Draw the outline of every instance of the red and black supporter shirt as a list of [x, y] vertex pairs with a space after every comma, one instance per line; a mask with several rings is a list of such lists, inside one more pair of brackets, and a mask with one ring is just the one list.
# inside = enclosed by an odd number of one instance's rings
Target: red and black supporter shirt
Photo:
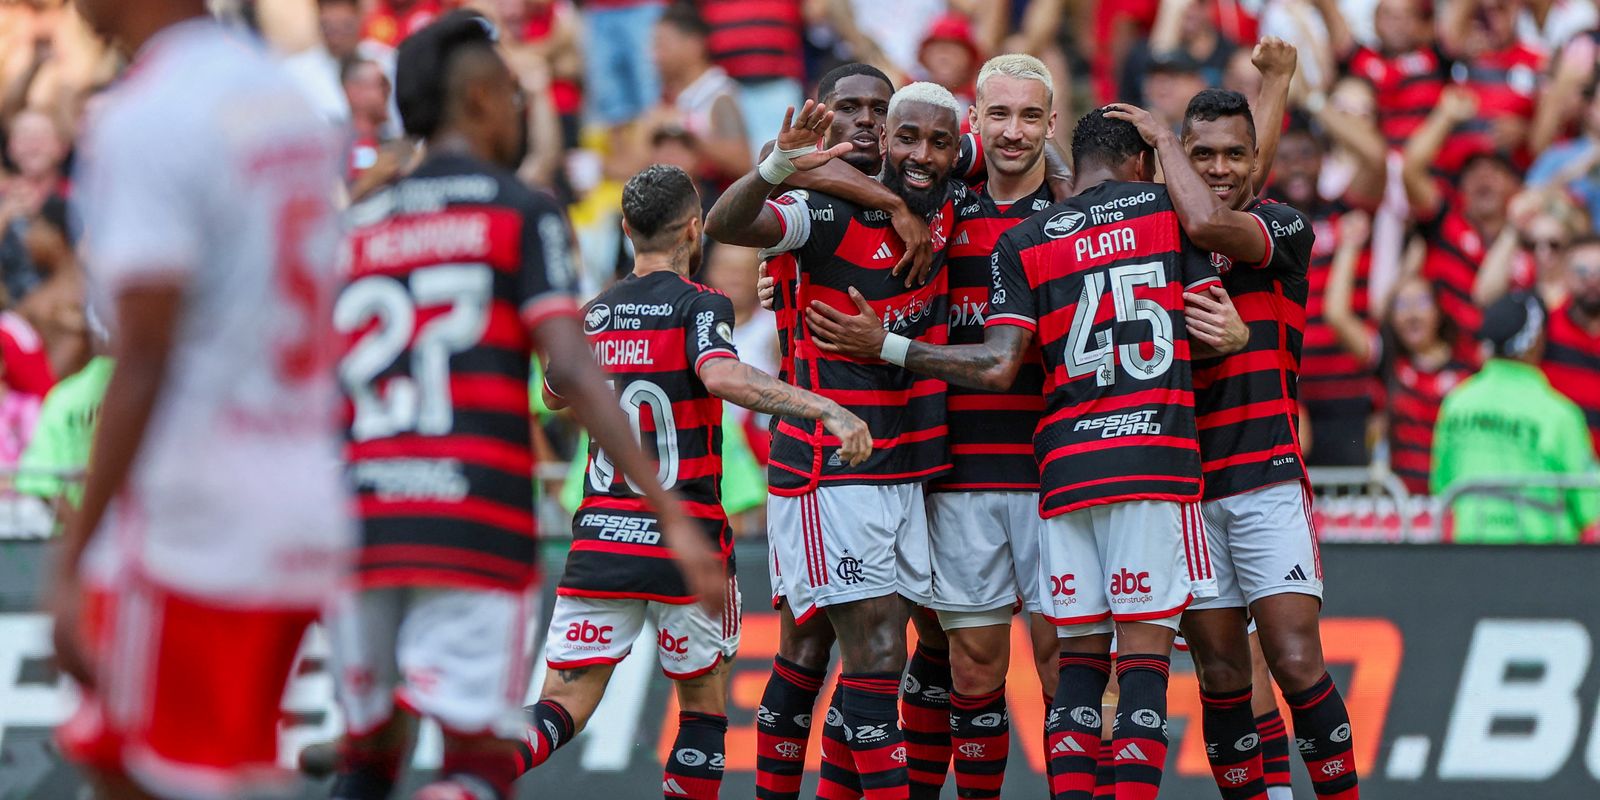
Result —
[[[1472, 155], [1500, 150], [1493, 132], [1504, 118], [1518, 118], [1525, 124], [1532, 122], [1545, 59], [1541, 54], [1521, 44], [1514, 44], [1507, 48], [1458, 62], [1452, 68], [1453, 77], [1477, 96], [1478, 108], [1475, 117], [1454, 130], [1434, 162], [1433, 169], [1437, 174], [1456, 175]], [[1525, 170], [1531, 162], [1531, 154], [1524, 148], [1511, 154], [1519, 167]]]
[[1201, 470], [1183, 295], [1218, 280], [1209, 258], [1184, 236], [1164, 185], [1111, 180], [1089, 188], [1003, 233], [991, 259], [992, 281], [987, 326], [1012, 325], [1035, 331], [1041, 349], [1045, 379], [1045, 409], [1033, 441], [1039, 467], [1041, 516], [1050, 517], [1095, 505], [1136, 500], [1195, 501], [1201, 496]]
[[364, 531], [356, 575], [363, 586], [434, 586], [523, 590], [537, 577], [528, 386], [533, 343], [529, 331], [554, 315], [577, 315], [578, 308], [568, 290], [573, 272], [567, 223], [553, 200], [528, 190], [510, 172], [469, 157], [443, 153], [351, 209], [347, 280], [334, 309], [335, 323], [349, 343], [338, 370], [349, 413], [348, 461]]
[[[663, 486], [681, 494], [687, 514], [701, 522], [732, 568], [732, 540], [720, 496], [723, 402], [711, 394], [697, 375], [704, 364], [719, 358], [738, 358], [732, 340], [733, 308], [727, 296], [672, 272], [662, 271], [640, 276], [631, 275], [593, 299], [584, 309], [584, 329], [598, 363], [608, 374], [642, 449], [657, 464], [657, 477]], [[574, 516], [574, 540], [558, 590], [558, 595], [639, 599], [678, 604], [693, 602], [648, 503], [592, 441], [582, 503]]]
[[1552, 313], [1547, 332], [1548, 339], [1542, 365], [1543, 370], [1552, 386], [1579, 406], [1583, 411], [1596, 446], [1600, 451], [1600, 336], [1590, 334], [1575, 316], [1575, 312], [1569, 302]]
[[[1388, 429], [1390, 468], [1411, 493], [1429, 495], [1434, 430], [1445, 395], [1476, 371], [1474, 366], [1454, 355], [1444, 364], [1429, 371], [1408, 355], [1397, 353], [1392, 357], [1380, 355], [1385, 361], [1384, 371], [1390, 376], [1390, 399]], [[1374, 352], [1380, 352], [1386, 343], [1380, 341]]]
[[1277, 483], [1306, 478], [1298, 433], [1297, 385], [1306, 313], [1307, 271], [1315, 237], [1307, 215], [1285, 204], [1258, 200], [1247, 212], [1259, 222], [1268, 248], [1258, 264], [1235, 264], [1221, 255], [1212, 256], [1224, 285], [1251, 334], [1244, 350], [1223, 357], [1197, 361], [1194, 371], [1201, 453], [1204, 457], [1206, 499], [1230, 496]]
[[943, 263], [954, 226], [956, 206], [966, 203], [967, 189], [952, 182], [949, 195], [930, 219], [935, 265], [926, 283], [909, 289], [891, 271], [904, 252], [904, 245], [892, 229], [888, 212], [864, 208], [825, 194], [795, 189], [767, 202], [779, 215], [785, 230], [782, 241], [768, 252], [793, 252], [793, 258], [772, 258], [767, 269], [776, 282], [775, 309], [778, 313], [786, 377], [795, 385], [834, 400], [867, 422], [875, 448], [869, 460], [851, 468], [837, 454], [839, 442], [817, 421], [775, 416], [769, 464], [769, 486], [773, 494], [788, 496], [812, 492], [818, 485], [912, 483], [937, 477], [949, 469], [944, 383], [876, 359], [862, 360], [824, 353], [815, 345], [802, 310], [815, 300], [854, 315], [858, 310], [846, 291], [853, 286], [864, 295], [889, 331], [930, 344], [946, 344], [948, 337], [947, 273]]
[[1391, 148], [1402, 148], [1436, 106], [1445, 86], [1450, 80], [1448, 60], [1435, 48], [1427, 47], [1392, 57], [1386, 57], [1371, 49], [1361, 48], [1352, 55], [1346, 66], [1347, 73], [1367, 80], [1373, 87], [1378, 102], [1376, 109], [1379, 128]]
[[1450, 203], [1446, 203], [1432, 220], [1419, 220], [1419, 227], [1427, 244], [1421, 274], [1436, 287], [1441, 311], [1456, 323], [1464, 344], [1471, 346], [1482, 323], [1482, 311], [1473, 300], [1472, 291], [1478, 269], [1487, 251], [1488, 243], [1483, 234]]
[[700, 13], [710, 29], [707, 44], [712, 60], [740, 82], [756, 82], [785, 79], [799, 81], [804, 79], [802, 36], [804, 25], [800, 0], [698, 0]]
[[[946, 393], [952, 472], [929, 485], [929, 491], [1038, 491], [1039, 480], [1032, 442], [1044, 405], [1044, 373], [1037, 342], [1033, 343], [1011, 389], [997, 393], [950, 384]], [[957, 220], [947, 259], [950, 304], [949, 337], [950, 344], [982, 344], [992, 282], [991, 256], [1001, 234], [1054, 204], [1047, 184], [1025, 197], [1001, 206], [987, 192], [984, 184], [972, 187], [968, 201], [957, 208]]]
[[[1319, 202], [1308, 214], [1314, 237], [1307, 277], [1306, 320], [1298, 392], [1299, 399], [1318, 414], [1342, 420], [1364, 418], [1374, 410], [1379, 385], [1374, 371], [1344, 348], [1324, 316], [1324, 303], [1334, 255], [1337, 248], [1339, 219], [1349, 209], [1341, 202]], [[1370, 319], [1369, 297], [1370, 254], [1364, 252], [1357, 266], [1351, 300], [1353, 313], [1360, 319]]]

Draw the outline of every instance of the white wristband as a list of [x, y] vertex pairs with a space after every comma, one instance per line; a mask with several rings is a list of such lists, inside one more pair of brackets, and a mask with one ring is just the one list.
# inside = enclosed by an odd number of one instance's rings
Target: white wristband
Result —
[[798, 170], [792, 162], [793, 158], [813, 151], [815, 148], [811, 146], [787, 150], [775, 147], [758, 166], [757, 170], [762, 179], [772, 185], [780, 185]]
[[886, 333], [880, 352], [880, 358], [885, 361], [901, 367], [905, 366], [909, 348], [912, 340], [904, 336], [893, 333]]

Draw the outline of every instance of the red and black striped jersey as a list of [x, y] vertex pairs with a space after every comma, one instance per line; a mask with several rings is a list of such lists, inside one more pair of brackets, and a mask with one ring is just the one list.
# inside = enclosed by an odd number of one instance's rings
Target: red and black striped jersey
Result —
[[1371, 49], [1361, 48], [1352, 55], [1347, 64], [1347, 73], [1364, 79], [1371, 83], [1378, 101], [1376, 111], [1380, 130], [1391, 148], [1402, 148], [1436, 106], [1450, 77], [1447, 59], [1434, 47], [1418, 49], [1395, 57], [1386, 57]]
[[1135, 500], [1197, 501], [1201, 494], [1200, 450], [1196, 429], [1189, 343], [1184, 323], [1184, 293], [1218, 281], [1208, 255], [1195, 248], [1182, 231], [1165, 186], [1150, 183], [1108, 181], [1087, 189], [1003, 233], [991, 258], [992, 281], [987, 326], [1015, 325], [1035, 332], [1043, 356], [1045, 409], [1032, 442], [1040, 473], [1040, 515], [1050, 517], [1093, 505]]
[[1446, 203], [1433, 220], [1420, 220], [1419, 228], [1427, 245], [1421, 274], [1436, 286], [1440, 310], [1457, 324], [1463, 343], [1473, 343], [1482, 321], [1482, 309], [1473, 301], [1472, 290], [1478, 270], [1489, 245], [1482, 233], [1451, 204]]
[[[1298, 393], [1299, 399], [1309, 406], [1315, 406], [1340, 419], [1360, 417], [1372, 413], [1379, 389], [1377, 377], [1372, 370], [1344, 348], [1324, 317], [1323, 307], [1334, 254], [1337, 250], [1339, 219], [1350, 210], [1341, 202], [1318, 202], [1308, 213], [1314, 239], [1307, 277], [1306, 319]], [[1363, 321], [1370, 317], [1369, 296], [1370, 254], [1364, 252], [1357, 266], [1351, 298], [1352, 312]]]
[[[727, 296], [667, 270], [629, 276], [599, 295], [584, 308], [584, 329], [597, 361], [607, 373], [641, 448], [657, 465], [656, 479], [682, 497], [688, 515], [701, 522], [732, 568], [732, 540], [720, 496], [723, 402], [711, 394], [698, 376], [702, 365], [717, 358], [738, 358], [732, 339], [733, 307]], [[582, 503], [574, 516], [572, 545], [557, 594], [688, 603], [694, 600], [675, 565], [670, 548], [663, 541], [651, 507], [601, 450], [591, 442]]]
[[1578, 319], [1570, 301], [1552, 313], [1547, 332], [1548, 339], [1542, 367], [1551, 385], [1578, 405], [1583, 411], [1596, 446], [1600, 451], [1600, 335], [1591, 334]]
[[[1432, 458], [1431, 452], [1435, 425], [1445, 395], [1476, 371], [1472, 365], [1453, 356], [1447, 362], [1432, 370], [1424, 369], [1411, 356], [1395, 353], [1382, 370], [1390, 376], [1390, 403], [1388, 417], [1389, 456], [1391, 469], [1411, 493], [1429, 495]], [[1376, 352], [1386, 343], [1380, 342]]]
[[949, 196], [929, 220], [936, 264], [929, 280], [909, 290], [891, 271], [905, 250], [891, 225], [889, 212], [863, 208], [826, 194], [795, 189], [767, 202], [784, 223], [784, 239], [768, 252], [792, 252], [794, 258], [769, 260], [768, 272], [776, 281], [775, 309], [779, 314], [787, 379], [795, 385], [834, 400], [867, 422], [875, 444], [871, 457], [860, 466], [847, 466], [838, 454], [838, 441], [817, 421], [775, 416], [769, 462], [769, 486], [774, 495], [796, 495], [812, 491], [820, 484], [894, 484], [927, 481], [949, 470], [944, 382], [913, 373], [877, 359], [861, 360], [825, 353], [816, 346], [801, 310], [816, 300], [852, 314], [858, 310], [846, 291], [853, 286], [863, 294], [890, 332], [932, 344], [944, 344], [948, 337], [947, 273], [944, 263], [958, 205], [966, 203], [966, 188], [952, 182]]
[[710, 31], [707, 43], [712, 60], [742, 83], [784, 79], [797, 81], [805, 79], [801, 36], [804, 29], [800, 0], [700, 0], [696, 4]]
[[[1521, 44], [1514, 44], [1505, 49], [1480, 55], [1452, 65], [1452, 78], [1478, 96], [1478, 108], [1473, 118], [1455, 129], [1434, 161], [1433, 169], [1437, 174], [1456, 175], [1472, 155], [1505, 149], [1496, 143], [1495, 129], [1504, 125], [1507, 118], [1519, 119], [1525, 126], [1533, 120], [1545, 59], [1543, 55]], [[1524, 148], [1511, 154], [1519, 167], [1525, 169], [1531, 161], [1530, 153]], [[1379, 94], [1380, 107], [1385, 99]]]
[[1307, 271], [1315, 237], [1307, 215], [1285, 204], [1258, 200], [1247, 212], [1256, 219], [1267, 242], [1266, 254], [1258, 264], [1235, 264], [1222, 255], [1212, 255], [1224, 285], [1251, 335], [1244, 349], [1224, 357], [1196, 361], [1194, 373], [1201, 452], [1204, 458], [1205, 498], [1210, 499], [1233, 495], [1281, 482], [1307, 478], [1299, 442], [1297, 387], [1306, 313]]
[[[1038, 491], [1038, 466], [1033, 454], [1033, 436], [1044, 407], [1044, 375], [1038, 345], [1033, 343], [1011, 389], [996, 393], [950, 385], [946, 396], [952, 472], [929, 485], [929, 491]], [[982, 343], [992, 281], [991, 254], [1002, 233], [1054, 204], [1047, 184], [1032, 194], [1002, 206], [989, 195], [984, 184], [971, 187], [970, 199], [957, 209], [957, 219], [946, 262], [950, 297], [949, 340], [952, 345]]]
[[441, 154], [349, 210], [352, 229], [347, 241], [348, 274], [334, 311], [335, 323], [349, 343], [338, 369], [349, 412], [348, 460], [364, 529], [356, 576], [364, 586], [413, 585], [523, 589], [537, 577], [528, 386], [533, 343], [529, 331], [553, 315], [577, 315], [578, 308], [567, 288], [573, 278], [568, 225], [553, 200], [526, 189], [511, 173], [466, 156]]

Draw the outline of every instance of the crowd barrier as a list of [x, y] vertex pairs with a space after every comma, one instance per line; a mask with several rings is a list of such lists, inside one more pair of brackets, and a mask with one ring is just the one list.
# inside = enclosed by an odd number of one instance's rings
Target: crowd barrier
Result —
[[[1600, 570], [1600, 549], [1423, 545], [1329, 544], [1321, 552], [1329, 592], [1322, 626], [1328, 662], [1345, 693], [1356, 729], [1356, 754], [1368, 800], [1506, 800], [1523, 796], [1575, 800], [1600, 796], [1600, 674], [1594, 658], [1600, 611], [1592, 589]], [[610, 694], [588, 730], [522, 786], [523, 798], [648, 797], [657, 793], [662, 755], [671, 742], [677, 704], [653, 657], [654, 635], [646, 633], [617, 671]], [[75, 797], [76, 777], [48, 746], [48, 730], [74, 707], [73, 689], [49, 667], [49, 624], [27, 601], [0, 608], [0, 797]], [[733, 668], [725, 798], [753, 797], [754, 714], [777, 644], [778, 620], [768, 607], [764, 548], [757, 541], [739, 545], [745, 606], [742, 648]], [[287, 758], [309, 743], [330, 741], [341, 729], [320, 633], [309, 636], [286, 698], [282, 739]], [[1172, 749], [1163, 798], [1215, 799], [1197, 726], [1200, 710], [1193, 670], [1178, 657], [1170, 694]], [[1039, 735], [1044, 713], [1036, 679], [1023, 658], [1008, 679], [1014, 737], [1006, 797], [1044, 797]], [[44, 543], [12, 542], [6, 556], [18, 574], [36, 574]], [[412, 765], [421, 772], [438, 764], [437, 731], [425, 728]], [[1295, 758], [1297, 797], [1311, 798], [1301, 764]], [[1027, 639], [1019, 626], [1013, 635], [1013, 653], [1027, 653]], [[549, 545], [550, 569], [559, 570], [562, 546]], [[304, 797], [325, 797], [325, 785], [310, 785]]]

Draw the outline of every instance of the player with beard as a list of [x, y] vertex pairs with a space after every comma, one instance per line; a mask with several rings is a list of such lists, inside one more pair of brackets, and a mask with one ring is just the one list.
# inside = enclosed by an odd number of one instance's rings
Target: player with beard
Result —
[[724, 560], [673, 494], [663, 489], [591, 354], [568, 286], [573, 278], [566, 223], [552, 200], [525, 189], [512, 172], [526, 154], [527, 134], [518, 81], [494, 48], [495, 31], [483, 16], [464, 10], [442, 18], [404, 41], [397, 52], [397, 100], [407, 132], [427, 141], [428, 157], [415, 171], [351, 208], [346, 283], [333, 310], [333, 323], [350, 341], [338, 374], [352, 406], [347, 454], [362, 521], [362, 546], [351, 589], [329, 614], [329, 636], [348, 728], [333, 798], [387, 798], [393, 787], [408, 734], [396, 701], [438, 721], [444, 733], [442, 779], [418, 795], [451, 800], [506, 798], [521, 767], [517, 742], [498, 738], [507, 725], [520, 727], [529, 656], [525, 634], [537, 577], [528, 387], [530, 356], [536, 351], [549, 359], [548, 381], [568, 399], [596, 442], [655, 511], [661, 538], [684, 559], [686, 593], [703, 597], [719, 614], [726, 587]]
[[[724, 295], [687, 279], [701, 262], [701, 208], [692, 178], [676, 167], [653, 165], [632, 178], [623, 191], [624, 226], [637, 254], [633, 273], [586, 305], [586, 333], [629, 413], [635, 435], [651, 443], [662, 481], [686, 497], [686, 508], [730, 562], [726, 603], [720, 620], [695, 605], [660, 541], [653, 512], [599, 450], [592, 452], [585, 476], [585, 498], [574, 518], [574, 544], [562, 576], [547, 640], [548, 674], [527, 735], [526, 767], [536, 766], [585, 726], [600, 702], [616, 663], [626, 656], [648, 619], [657, 634], [657, 656], [665, 673], [675, 682], [680, 708], [678, 733], [663, 776], [663, 793], [667, 797], [715, 799], [723, 776], [727, 676], [739, 639], [739, 594], [733, 574], [731, 533], [720, 500], [722, 399], [762, 413], [818, 420], [842, 441], [841, 456], [850, 465], [864, 460], [872, 449], [866, 424], [834, 402], [788, 384], [740, 362], [732, 343], [733, 307]], [[551, 408], [565, 407], [565, 399], [546, 392]]]
[[[843, 670], [842, 709], [829, 717], [855, 731], [849, 746], [867, 798], [907, 797], [908, 777], [896, 703], [905, 657], [906, 599], [926, 603], [931, 582], [922, 481], [948, 471], [943, 382], [920, 378], [874, 359], [849, 359], [822, 353], [804, 320], [796, 316], [782, 333], [791, 349], [786, 366], [793, 383], [837, 399], [868, 422], [878, 448], [871, 459], [854, 469], [840, 462], [833, 442], [813, 426], [782, 417], [775, 424], [770, 470], [769, 531], [786, 602], [802, 624], [820, 607], [838, 632]], [[815, 153], [832, 116], [808, 100], [793, 128], [786, 122], [773, 152], [756, 172], [735, 183], [710, 212], [707, 230], [719, 241], [795, 253], [796, 274], [779, 281], [783, 306], [795, 309], [815, 299], [843, 306], [850, 303], [845, 289], [854, 284], [893, 318], [892, 327], [914, 337], [940, 342], [945, 340], [946, 299], [942, 260], [962, 191], [946, 182], [959, 145], [958, 107], [947, 91], [930, 84], [912, 84], [890, 100], [885, 138], [884, 184], [930, 225], [935, 257], [930, 281], [911, 287], [891, 273], [905, 249], [884, 214], [824, 193], [795, 190], [768, 201], [770, 190], [796, 172], [853, 149], [849, 142]], [[824, 776], [823, 792], [848, 793]]]
[[1002, 234], [991, 258], [989, 309], [982, 343], [942, 346], [903, 341], [865, 313], [850, 316], [813, 303], [808, 319], [827, 350], [862, 356], [869, 353], [969, 387], [1001, 392], [1012, 387], [1037, 331], [1045, 374], [1045, 407], [1032, 441], [1040, 479], [1039, 511], [1045, 518], [1039, 570], [1028, 592], [1051, 621], [1062, 626], [1058, 685], [1048, 725], [1052, 796], [1065, 800], [1086, 800], [1094, 792], [1101, 739], [1099, 704], [1112, 670], [1108, 653], [1113, 626], [1120, 640], [1116, 670], [1122, 687], [1114, 729], [1118, 793], [1130, 797], [1155, 797], [1165, 759], [1165, 705], [1168, 659], [1178, 616], [1207, 580], [1199, 531], [1200, 455], [1195, 437], [1188, 361], [1192, 345], [1230, 349], [1226, 320], [1188, 320], [1185, 295], [1206, 291], [1218, 281], [1205, 254], [1187, 242], [1161, 186], [1147, 183], [1154, 163], [1135, 129], [1096, 110], [1079, 120], [1073, 143], [1079, 193]]
[[1196, 409], [1205, 464], [1206, 530], [1218, 580], [1218, 597], [1195, 604], [1183, 617], [1184, 633], [1199, 668], [1204, 713], [1202, 722], [1214, 776], [1225, 800], [1256, 800], [1266, 795], [1258, 732], [1250, 705], [1252, 673], [1246, 618], [1255, 620], [1267, 665], [1290, 707], [1298, 745], [1319, 798], [1354, 800], [1359, 796], [1349, 715], [1324, 665], [1318, 622], [1323, 586], [1316, 536], [1311, 520], [1309, 484], [1298, 442], [1296, 387], [1314, 233], [1305, 214], [1287, 205], [1257, 199], [1250, 188], [1257, 169], [1256, 126], [1246, 99], [1235, 91], [1205, 90], [1189, 102], [1180, 139], [1143, 110], [1115, 103], [1108, 114], [1133, 123], [1159, 154], [1169, 190], [1185, 230], [1198, 246], [1211, 250], [1226, 287], [1252, 332], [1242, 352], [1196, 363]]

